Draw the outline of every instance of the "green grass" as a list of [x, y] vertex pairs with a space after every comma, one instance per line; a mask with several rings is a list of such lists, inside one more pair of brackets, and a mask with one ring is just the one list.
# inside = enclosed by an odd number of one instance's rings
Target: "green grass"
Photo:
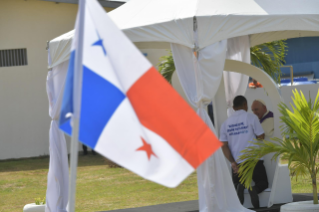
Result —
[[[311, 177], [309, 176], [305, 177], [298, 177], [298, 181], [297, 182], [295, 177], [291, 179], [292, 192], [295, 193], [312, 193], [312, 186]], [[317, 183], [319, 178], [317, 175]]]
[[[198, 199], [197, 180], [195, 173], [191, 174], [183, 183], [176, 188], [172, 189], [153, 183], [142, 178], [123, 168], [110, 168], [111, 163], [100, 156], [86, 155], [88, 156], [79, 156], [77, 178], [76, 211], [82, 212], [87, 211], [98, 211], [137, 207], [182, 201], [194, 200]], [[42, 158], [24, 159], [18, 160], [0, 161], [0, 212], [21, 212], [24, 205], [29, 203], [33, 203], [35, 198], [43, 198], [46, 192], [46, 188], [49, 158], [47, 157], [40, 157]], [[310, 177], [299, 177], [297, 183], [294, 178], [291, 180], [293, 193], [312, 193], [312, 189]]]
[[[123, 168], [110, 168], [110, 162], [100, 156], [87, 155], [89, 156], [79, 156], [79, 163], [77, 175], [76, 211], [98, 211], [137, 207], [143, 206], [198, 199], [197, 183], [196, 174], [192, 174], [180, 185], [174, 189], [167, 188], [151, 182], [144, 179]], [[12, 212], [17, 211], [21, 212], [24, 205], [30, 203], [34, 202], [34, 198], [45, 197], [49, 159], [47, 156], [40, 158], [4, 161], [0, 161], [0, 212]]]
[[[312, 181], [310, 175], [306, 176], [299, 176], [296, 180], [296, 177], [291, 178], [291, 182], [292, 192], [295, 193], [312, 193]], [[281, 164], [287, 164], [288, 162], [288, 160], [280, 160]], [[317, 185], [319, 181], [319, 175], [317, 175]]]

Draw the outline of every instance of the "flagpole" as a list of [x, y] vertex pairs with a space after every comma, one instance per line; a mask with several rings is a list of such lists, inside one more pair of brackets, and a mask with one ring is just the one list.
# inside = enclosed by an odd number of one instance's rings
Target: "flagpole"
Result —
[[77, 42], [75, 53], [74, 76], [73, 99], [73, 108], [74, 108], [72, 120], [73, 121], [72, 134], [71, 144], [70, 163], [70, 167], [69, 190], [69, 203], [68, 212], [74, 212], [75, 210], [76, 179], [77, 174], [78, 152], [79, 130], [81, 100], [82, 82], [83, 64], [82, 66], [83, 46], [84, 29], [85, 11], [85, 0], [79, 0], [79, 12], [78, 19], [79, 17], [78, 23], [76, 27], [75, 36], [77, 36]]

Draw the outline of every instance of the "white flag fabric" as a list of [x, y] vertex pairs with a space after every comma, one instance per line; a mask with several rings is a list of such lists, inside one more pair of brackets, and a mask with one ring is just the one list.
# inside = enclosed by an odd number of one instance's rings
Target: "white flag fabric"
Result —
[[[75, 30], [61, 111], [60, 122], [60, 128], [71, 136], [72, 132], [72, 117], [79, 117], [80, 121], [79, 128], [79, 141], [115, 162], [147, 179], [169, 187], [175, 187], [221, 146], [219, 141], [208, 127], [191, 108], [164, 79], [131, 42], [114, 24], [96, 0], [88, 0], [85, 4], [85, 12], [78, 14]], [[83, 69], [81, 90], [74, 88], [74, 73], [79, 70], [74, 69], [75, 56], [79, 51], [83, 47], [83, 60], [81, 64]], [[79, 31], [77, 30], [79, 26], [84, 26], [83, 43], [78, 42]], [[81, 94], [80, 110], [73, 99]], [[81, 16], [85, 18], [83, 24], [79, 21]], [[79, 110], [79, 114], [74, 113]]]

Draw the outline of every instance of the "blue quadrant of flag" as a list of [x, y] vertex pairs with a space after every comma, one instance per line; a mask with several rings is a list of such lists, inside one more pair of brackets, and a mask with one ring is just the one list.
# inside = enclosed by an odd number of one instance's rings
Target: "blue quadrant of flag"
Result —
[[81, 107], [80, 131], [79, 140], [92, 148], [94, 148], [99, 137], [101, 135], [104, 128], [118, 107], [121, 103], [126, 97], [123, 92], [111, 83], [100, 76], [85, 66], [83, 66], [83, 81]]
[[[81, 108], [79, 133], [79, 140], [86, 145], [93, 149], [95, 146], [104, 128], [114, 113], [121, 103], [126, 97], [124, 93], [111, 83], [94, 72], [87, 67], [83, 65]], [[71, 136], [72, 134], [72, 129], [70, 124], [71, 118], [65, 116], [69, 113], [73, 113], [73, 88], [74, 66], [74, 59], [75, 51], [72, 51], [70, 59], [69, 68], [66, 80], [65, 90], [62, 107], [65, 110], [61, 110], [60, 121], [60, 129], [61, 129]]]

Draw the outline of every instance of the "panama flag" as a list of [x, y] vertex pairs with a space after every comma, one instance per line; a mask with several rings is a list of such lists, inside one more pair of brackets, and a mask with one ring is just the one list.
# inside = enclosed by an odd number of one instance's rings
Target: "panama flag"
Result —
[[[219, 141], [203, 121], [166, 81], [122, 32], [116, 26], [96, 0], [86, 0], [84, 13], [78, 12], [71, 52], [60, 118], [60, 128], [67, 134], [72, 135], [72, 117], [76, 116], [75, 110], [79, 106], [72, 101], [77, 95], [81, 95], [79, 118], [79, 140], [83, 143], [109, 159], [147, 179], [169, 187], [175, 187], [221, 146]], [[82, 47], [83, 51], [82, 65], [83, 69], [81, 89], [74, 89], [75, 61], [75, 55]], [[78, 28], [84, 26], [83, 43], [78, 42], [80, 34]], [[83, 24], [79, 19], [84, 16]]]

